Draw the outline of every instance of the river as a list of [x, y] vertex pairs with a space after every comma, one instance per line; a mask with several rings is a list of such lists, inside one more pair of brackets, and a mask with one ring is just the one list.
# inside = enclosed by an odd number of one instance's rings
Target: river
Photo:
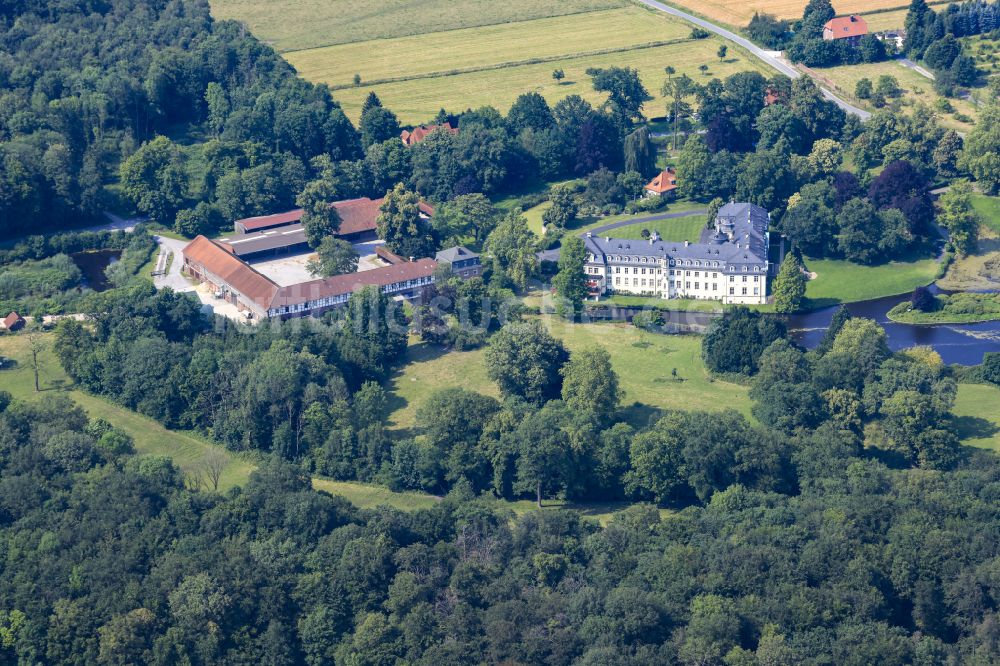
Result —
[[[946, 324], [920, 325], [896, 323], [888, 319], [887, 313], [896, 304], [909, 299], [910, 294], [848, 304], [849, 311], [855, 316], [873, 319], [885, 328], [890, 348], [895, 351], [918, 345], [930, 346], [938, 352], [946, 364], [975, 365], [981, 363], [985, 352], [1000, 352], [1000, 321], [986, 322], [975, 324]], [[793, 341], [808, 349], [815, 348], [823, 337], [838, 306], [786, 317], [790, 336]], [[663, 311], [663, 316], [669, 332], [703, 333], [717, 314], [699, 312]], [[645, 309], [640, 307], [620, 306], [610, 303], [587, 310], [590, 321], [631, 321], [632, 317]], [[934, 284], [930, 286], [933, 293], [941, 293]]]
[[[892, 307], [909, 298], [909, 294], [848, 304], [848, 308], [852, 315], [875, 320], [886, 329], [890, 348], [895, 351], [917, 345], [929, 346], [939, 353], [946, 364], [975, 365], [981, 363], [985, 352], [1000, 352], [1000, 321], [996, 321], [973, 324], [948, 324], [920, 325], [896, 323], [888, 319], [887, 314]], [[787, 321], [790, 335], [794, 341], [807, 348], [813, 348], [819, 344], [837, 308], [832, 307], [812, 312], [790, 316]]]

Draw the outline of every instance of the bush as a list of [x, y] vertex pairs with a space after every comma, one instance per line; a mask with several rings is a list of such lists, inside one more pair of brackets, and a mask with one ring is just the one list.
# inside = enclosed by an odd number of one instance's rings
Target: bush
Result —
[[919, 286], [914, 289], [911, 296], [910, 303], [913, 308], [922, 312], [930, 312], [936, 310], [938, 306], [938, 301], [928, 288]]
[[690, 39], [703, 39], [707, 38], [711, 35], [708, 31], [698, 27], [694, 27], [690, 34]]

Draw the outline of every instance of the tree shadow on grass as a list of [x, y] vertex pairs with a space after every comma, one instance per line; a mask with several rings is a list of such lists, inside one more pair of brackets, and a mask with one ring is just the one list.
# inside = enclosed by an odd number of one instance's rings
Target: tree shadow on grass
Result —
[[628, 423], [638, 430], [645, 428], [653, 424], [663, 415], [664, 410], [656, 407], [637, 402], [620, 409], [620, 416]]
[[1000, 432], [1000, 426], [982, 417], [970, 416], [954, 416], [952, 421], [961, 440], [972, 439], [986, 439], [992, 437]]

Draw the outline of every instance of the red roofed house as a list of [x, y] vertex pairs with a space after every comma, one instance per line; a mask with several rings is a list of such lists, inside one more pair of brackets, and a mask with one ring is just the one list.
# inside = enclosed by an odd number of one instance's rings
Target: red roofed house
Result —
[[458, 134], [458, 127], [452, 127], [449, 121], [447, 121], [439, 125], [421, 125], [411, 130], [402, 130], [400, 137], [403, 143], [408, 146], [412, 146], [424, 140], [428, 135], [437, 130], [441, 130], [446, 131], [452, 134]]
[[677, 188], [677, 181], [674, 168], [668, 167], [651, 180], [645, 187], [645, 196], [649, 197], [654, 196], [662, 196], [666, 194], [672, 194]]
[[0, 321], [0, 328], [10, 331], [17, 331], [25, 325], [26, 320], [17, 313], [13, 311]]
[[837, 17], [829, 21], [824, 25], [823, 34], [823, 40], [846, 40], [853, 47], [857, 47], [864, 36], [868, 34], [868, 26], [864, 19], [856, 15], [852, 15], [844, 17]]

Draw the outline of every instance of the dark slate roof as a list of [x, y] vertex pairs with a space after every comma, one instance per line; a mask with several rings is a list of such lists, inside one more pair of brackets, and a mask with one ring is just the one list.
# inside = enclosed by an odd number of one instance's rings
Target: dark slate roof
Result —
[[480, 256], [463, 246], [454, 246], [456, 247], [447, 248], [436, 253], [435, 260], [439, 262], [444, 262], [453, 263], [459, 261], [474, 259]]
[[219, 241], [235, 255], [242, 256], [259, 252], [286, 248], [306, 243], [306, 236], [304, 228], [300, 222], [268, 230], [244, 234], [232, 235]]
[[[763, 264], [767, 257], [767, 242], [768, 214], [763, 208], [749, 203], [729, 203], [720, 209], [717, 219], [716, 228], [706, 228], [702, 233], [702, 243], [675, 242], [659, 240], [635, 240], [588, 236], [584, 239], [587, 250], [596, 255], [620, 256], [636, 260], [642, 257], [667, 257], [677, 260], [695, 259], [702, 260], [718, 260], [730, 265]], [[732, 240], [727, 236], [725, 243], [713, 242], [718, 229], [732, 235]]]

